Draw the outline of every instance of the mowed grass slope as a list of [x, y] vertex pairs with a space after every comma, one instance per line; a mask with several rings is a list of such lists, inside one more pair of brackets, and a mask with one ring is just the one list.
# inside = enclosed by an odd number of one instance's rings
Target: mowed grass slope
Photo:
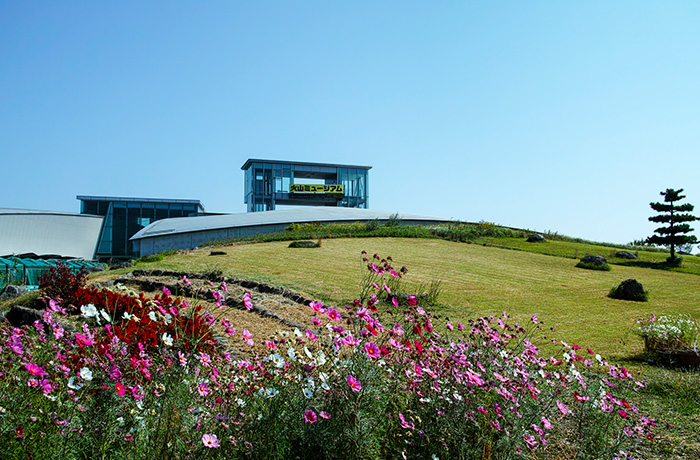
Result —
[[[440, 312], [454, 322], [506, 311], [519, 321], [526, 322], [534, 313], [549, 326], [555, 326], [558, 338], [591, 348], [605, 356], [623, 358], [639, 353], [642, 347], [641, 341], [627, 333], [635, 320], [647, 314], [684, 313], [700, 318], [700, 276], [696, 275], [637, 267], [616, 265], [608, 272], [575, 268], [576, 260], [542, 254], [440, 240], [389, 238], [325, 239], [320, 249], [288, 249], [288, 242], [232, 245], [221, 248], [228, 254], [220, 256], [209, 256], [211, 248], [170, 256], [155, 264], [139, 264], [144, 268], [156, 268], [201, 272], [220, 270], [227, 276], [255, 279], [301, 291], [325, 301], [340, 304], [350, 301], [357, 296], [361, 279], [366, 271], [360, 252], [365, 249], [369, 256], [377, 252], [381, 257], [393, 256], [395, 269], [405, 265], [409, 270], [404, 281], [415, 288], [434, 279], [443, 280]], [[607, 297], [610, 288], [629, 278], [638, 279], [650, 293], [650, 302], [642, 303], [615, 300]]]

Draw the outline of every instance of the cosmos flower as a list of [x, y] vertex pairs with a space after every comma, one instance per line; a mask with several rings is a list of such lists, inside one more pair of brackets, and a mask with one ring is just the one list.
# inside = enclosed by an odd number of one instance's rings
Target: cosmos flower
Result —
[[220, 446], [220, 442], [215, 434], [207, 434], [209, 433], [202, 435], [202, 441], [205, 447], [212, 448], [217, 448]]
[[304, 418], [306, 422], [312, 424], [316, 422], [317, 421], [317, 417], [316, 413], [312, 410], [308, 409], [310, 410], [305, 411], [304, 414]]

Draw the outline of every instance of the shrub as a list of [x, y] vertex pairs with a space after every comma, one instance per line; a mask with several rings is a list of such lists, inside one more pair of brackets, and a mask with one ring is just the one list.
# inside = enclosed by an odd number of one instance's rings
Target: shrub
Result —
[[73, 308], [82, 304], [78, 301], [76, 297], [81, 289], [86, 285], [88, 273], [84, 265], [78, 270], [73, 270], [66, 263], [59, 262], [51, 267], [49, 271], [39, 277], [39, 288], [46, 297], [53, 298], [60, 298], [65, 306], [73, 306]]
[[593, 263], [579, 261], [581, 262], [577, 263], [576, 267], [581, 268], [593, 270], [609, 271], [612, 269], [611, 268], [610, 264], [604, 264], [600, 265]]
[[661, 351], [675, 351], [692, 350], [697, 352], [700, 341], [700, 325], [686, 314], [657, 316], [652, 314], [647, 317], [636, 321], [637, 328], [632, 331], [644, 340], [645, 350], [650, 352]]
[[671, 267], [679, 267], [681, 266], [683, 261], [683, 257], [679, 256], [670, 256], [666, 258], [666, 265], [670, 266]]

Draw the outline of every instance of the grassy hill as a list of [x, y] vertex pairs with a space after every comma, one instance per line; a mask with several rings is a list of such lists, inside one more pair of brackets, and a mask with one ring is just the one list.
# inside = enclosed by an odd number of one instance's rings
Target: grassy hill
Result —
[[[324, 239], [321, 249], [292, 249], [283, 241], [255, 244], [238, 244], [221, 248], [227, 255], [210, 256], [211, 248], [172, 255], [159, 262], [139, 266], [202, 272], [220, 271], [229, 276], [255, 279], [287, 287], [336, 304], [346, 303], [357, 297], [360, 282], [366, 270], [360, 256], [362, 250], [385, 257], [392, 256], [397, 267], [404, 265], [410, 270], [404, 281], [415, 290], [433, 280], [441, 280], [441, 313], [455, 321], [506, 311], [521, 322], [535, 314], [549, 325], [554, 325], [563, 339], [592, 348], [607, 356], [624, 357], [641, 352], [641, 341], [628, 335], [628, 330], [635, 320], [648, 314], [683, 313], [700, 318], [700, 275], [614, 264], [611, 271], [596, 271], [577, 268], [574, 258], [554, 257], [540, 252], [547, 250], [564, 255], [578, 253], [579, 257], [592, 252], [590, 247], [582, 243], [556, 242], [529, 244], [537, 252], [506, 250], [495, 245], [506, 246], [508, 239], [491, 239], [480, 244], [467, 244], [435, 239], [377, 238]], [[629, 278], [638, 279], [650, 293], [650, 301], [645, 303], [616, 300], [607, 297], [610, 288]], [[596, 252], [607, 256], [614, 249], [594, 245]], [[649, 253], [662, 260], [663, 253]]]
[[[523, 238], [482, 236], [471, 240], [469, 244], [434, 238], [344, 238], [324, 239], [321, 248], [307, 249], [288, 248], [289, 241], [273, 241], [256, 244], [232, 244], [174, 254], [154, 263], [138, 263], [139, 268], [155, 268], [201, 272], [221, 272], [227, 276], [252, 279], [286, 287], [335, 304], [344, 304], [358, 296], [360, 282], [367, 269], [361, 259], [361, 251], [392, 257], [397, 268], [405, 265], [409, 271], [405, 277], [406, 291], [417, 290], [435, 280], [441, 280], [440, 304], [437, 309], [454, 323], [479, 316], [506, 312], [525, 324], [534, 313], [549, 326], [554, 326], [557, 333], [533, 338], [538, 344], [547, 348], [552, 336], [593, 350], [628, 367], [633, 373], [648, 382], [648, 387], [640, 391], [639, 408], [654, 414], [667, 429], [657, 438], [652, 458], [700, 458], [700, 435], [695, 428], [700, 425], [700, 373], [696, 370], [673, 369], [653, 364], [643, 352], [643, 342], [629, 331], [636, 320], [652, 312], [657, 315], [683, 313], [700, 320], [700, 257], [686, 255], [682, 267], [676, 269], [664, 266], [665, 252], [636, 251], [639, 258], [632, 262], [613, 257], [620, 248], [592, 243], [561, 240], [542, 243], [526, 243]], [[632, 302], [607, 298], [611, 288], [628, 278], [637, 279], [651, 295], [648, 302]], [[609, 272], [576, 268], [577, 259], [587, 254], [600, 254], [607, 258], [612, 267]], [[210, 256], [211, 250], [224, 251], [226, 255]]]

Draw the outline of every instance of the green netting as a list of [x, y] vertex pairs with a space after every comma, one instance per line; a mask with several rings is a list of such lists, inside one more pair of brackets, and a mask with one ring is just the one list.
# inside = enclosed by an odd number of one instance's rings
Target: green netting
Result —
[[83, 267], [89, 269], [101, 265], [100, 263], [80, 260], [33, 259], [13, 258], [0, 258], [0, 292], [7, 284], [21, 285], [25, 285], [30, 288], [37, 288], [39, 284], [39, 278], [44, 274], [50, 270], [50, 268], [60, 262], [70, 267], [73, 271], [77, 272]]

